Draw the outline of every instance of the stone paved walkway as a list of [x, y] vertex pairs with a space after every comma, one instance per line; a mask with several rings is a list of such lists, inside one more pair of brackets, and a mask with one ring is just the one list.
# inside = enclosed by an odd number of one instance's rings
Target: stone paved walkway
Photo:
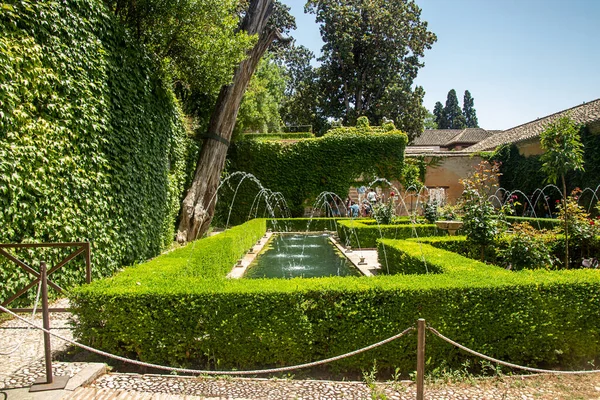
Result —
[[[0, 324], [0, 364], [0, 389], [30, 386], [36, 378], [44, 376], [45, 370], [43, 358], [44, 354], [43, 333], [35, 328], [27, 329], [28, 325], [16, 319], [12, 319]], [[51, 313], [50, 320], [51, 329], [63, 336], [72, 339], [72, 334], [69, 323], [70, 313]], [[75, 363], [53, 363], [54, 370], [56, 375], [75, 375], [81, 368], [81, 364]], [[60, 352], [66, 348], [66, 342], [52, 337], [51, 346], [53, 353]], [[67, 299], [62, 299], [52, 305], [56, 307], [68, 307]], [[38, 313], [33, 322], [42, 326], [41, 313]], [[15, 351], [8, 355], [4, 355], [21, 342], [21, 346]], [[31, 320], [30, 314], [26, 319]]]

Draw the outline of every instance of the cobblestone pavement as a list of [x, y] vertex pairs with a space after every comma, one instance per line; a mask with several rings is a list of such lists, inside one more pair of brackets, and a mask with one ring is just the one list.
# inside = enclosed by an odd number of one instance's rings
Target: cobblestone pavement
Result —
[[[44, 375], [45, 371], [43, 359], [44, 355], [43, 333], [35, 328], [27, 329], [28, 325], [16, 319], [12, 319], [0, 324], [0, 364], [0, 389], [27, 386], [37, 378]], [[72, 338], [69, 321], [71, 313], [50, 313], [50, 328], [66, 338]], [[80, 366], [61, 363], [55, 363], [54, 368], [56, 375], [73, 374], [77, 373]], [[53, 353], [60, 352], [66, 348], [66, 343], [59, 339], [52, 337], [51, 346]], [[53, 307], [68, 307], [68, 299], [62, 299], [52, 304]], [[34, 322], [42, 326], [41, 313], [37, 313]], [[14, 349], [18, 343], [22, 343], [18, 349], [10, 354], [4, 355]], [[31, 314], [25, 318], [31, 320]]]
[[[355, 382], [267, 379], [187, 377], [178, 377], [158, 375], [108, 374], [99, 378], [87, 388], [81, 388], [65, 399], [80, 400], [101, 398], [106, 399], [138, 399], [143, 400], [180, 399], [225, 399], [238, 400], [249, 399], [316, 400], [339, 399], [357, 400], [368, 399], [410, 400], [416, 399], [416, 386], [411, 382], [406, 381], [368, 385], [363, 382]], [[515, 377], [504, 377], [500, 379], [482, 379], [467, 383], [441, 384], [426, 385], [425, 398], [429, 400], [505, 400], [596, 399], [600, 398], [600, 375], [579, 377], [534, 376], [529, 378]]]

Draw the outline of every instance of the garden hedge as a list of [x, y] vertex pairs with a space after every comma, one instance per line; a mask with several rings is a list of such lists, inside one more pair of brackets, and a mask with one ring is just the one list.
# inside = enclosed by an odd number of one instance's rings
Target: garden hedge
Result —
[[283, 140], [296, 139], [313, 138], [316, 136], [311, 132], [301, 132], [285, 133], [273, 133], [251, 134], [244, 134], [242, 139], [259, 140]]
[[381, 225], [365, 224], [361, 219], [353, 219], [351, 220], [338, 220], [338, 233], [342, 243], [349, 244], [354, 248], [376, 248], [378, 239], [382, 238], [405, 239], [414, 237], [437, 236], [446, 236], [448, 232], [437, 228], [436, 224], [407, 224], [401, 223], [389, 225]]
[[[176, 99], [149, 56], [124, 30], [111, 12], [98, 0], [33, 1], [25, 0], [2, 3], [0, 15], [0, 212], [0, 243], [88, 241], [92, 243], [93, 277], [107, 276], [121, 266], [153, 257], [173, 241], [174, 228], [186, 177], [186, 161], [194, 147], [187, 138], [183, 115]], [[25, 282], [26, 276], [11, 264], [2, 262], [0, 266], [0, 299]], [[84, 280], [83, 259], [79, 257], [52, 276], [61, 284], [68, 286]], [[51, 265], [61, 256], [70, 254], [64, 251], [19, 252], [27, 262], [45, 260]]]
[[[277, 279], [226, 279], [225, 275], [244, 251], [266, 228], [265, 220], [254, 220], [219, 235], [198, 241], [148, 262], [126, 270], [113, 278], [77, 288], [69, 294], [78, 320], [76, 335], [84, 342], [111, 352], [169, 365], [192, 365], [221, 369], [292, 365], [342, 354], [394, 335], [422, 318], [442, 333], [476, 350], [505, 360], [532, 366], [578, 368], [598, 359], [600, 332], [600, 276], [597, 270], [540, 271], [511, 272], [433, 247], [424, 242], [382, 239], [388, 260], [395, 270], [411, 273], [369, 277], [344, 277]], [[381, 370], [393, 371], [397, 366], [404, 373], [414, 370], [416, 337], [409, 336], [363, 354], [337, 362], [332, 367], [352, 372], [370, 368], [375, 358]], [[464, 354], [430, 335], [427, 350], [428, 365], [433, 368], [443, 362], [458, 367], [464, 360]]]
[[[293, 217], [303, 216], [305, 207], [311, 206], [321, 193], [328, 192], [335, 193], [344, 198], [352, 186], [361, 178], [368, 182], [371, 177], [380, 177], [392, 180], [401, 178], [407, 135], [397, 130], [386, 132], [376, 130], [361, 132], [329, 133], [322, 137], [311, 139], [304, 139], [294, 143], [284, 143], [276, 141], [242, 140], [231, 145], [228, 155], [228, 173], [240, 171], [250, 173], [259, 180], [263, 187], [282, 194]], [[216, 220], [224, 225], [228, 218], [230, 224], [238, 224], [246, 221], [256, 197], [261, 189], [253, 179], [246, 179], [240, 184], [240, 179], [233, 179], [219, 189], [219, 200], [217, 204]], [[272, 217], [272, 215], [258, 214], [257, 217]], [[276, 218], [291, 214], [275, 214]], [[316, 204], [317, 209], [323, 204]]]
[[337, 221], [343, 220], [347, 220], [347, 218], [276, 218], [267, 220], [267, 227], [277, 232], [298, 232], [321, 231], [337, 231]]

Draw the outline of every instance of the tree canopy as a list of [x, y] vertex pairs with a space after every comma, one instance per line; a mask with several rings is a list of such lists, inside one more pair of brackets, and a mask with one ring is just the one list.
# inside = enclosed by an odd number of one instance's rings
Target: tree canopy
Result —
[[476, 128], [478, 127], [478, 122], [474, 105], [474, 100], [469, 91], [466, 89], [463, 100], [463, 108], [461, 110], [455, 89], [451, 89], [448, 93], [445, 106], [442, 106], [442, 102], [436, 102], [433, 113], [438, 129], [453, 129]]
[[478, 128], [478, 122], [476, 114], [476, 111], [474, 107], [474, 100], [470, 93], [467, 89], [464, 94], [463, 103], [463, 115], [465, 119], [466, 123], [466, 127], [471, 128]]
[[400, 129], [415, 135], [422, 131], [426, 111], [422, 105], [424, 90], [419, 87], [413, 88], [413, 82], [422, 63], [420, 59], [436, 40], [436, 36], [427, 29], [427, 22], [420, 20], [421, 9], [411, 0], [394, 1], [376, 0], [367, 2], [360, 0], [308, 0], [304, 11], [315, 14], [324, 44], [317, 74], [320, 91], [323, 95], [320, 112], [326, 117], [340, 119], [346, 124], [353, 125], [358, 117], [363, 115], [379, 125], [384, 117], [393, 118]]

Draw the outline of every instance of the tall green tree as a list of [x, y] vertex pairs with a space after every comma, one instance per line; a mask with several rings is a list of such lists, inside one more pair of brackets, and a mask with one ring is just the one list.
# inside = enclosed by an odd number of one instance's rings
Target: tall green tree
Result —
[[584, 147], [581, 141], [579, 133], [580, 127], [569, 116], [564, 116], [549, 124], [545, 130], [540, 134], [540, 140], [541, 146], [544, 151], [540, 159], [542, 163], [542, 171], [547, 174], [547, 181], [551, 183], [556, 183], [560, 179], [562, 185], [564, 226], [565, 242], [565, 268], [568, 268], [569, 263], [568, 218], [567, 195], [567, 188], [565, 178], [566, 173], [570, 171], [584, 171], [583, 160]]
[[446, 103], [443, 112], [445, 122], [444, 124], [445, 128], [452, 129], [464, 129], [466, 126], [466, 121], [463, 115], [457, 98], [456, 91], [453, 89], [448, 92]]
[[255, 73], [252, 77], [243, 98], [238, 115], [236, 125], [234, 129], [234, 138], [242, 133], [249, 132], [279, 132], [281, 129], [281, 119], [280, 112], [283, 102], [286, 85], [286, 79], [283, 68], [274, 61], [272, 55], [268, 55], [261, 60]]
[[424, 129], [438, 129], [436, 118], [434, 114], [428, 111], [424, 121]]
[[192, 183], [182, 203], [177, 238], [179, 242], [193, 241], [208, 230], [214, 214], [217, 190], [237, 116], [242, 99], [250, 80], [262, 57], [274, 41], [287, 41], [282, 34], [295, 27], [295, 21], [289, 13], [289, 7], [272, 0], [251, 0], [240, 24], [240, 29], [257, 38], [255, 45], [249, 50], [246, 58], [236, 67], [230, 84], [222, 86], [211, 116], [200, 153]]
[[323, 134], [329, 127], [326, 117], [320, 112], [321, 94], [319, 87], [317, 69], [310, 64], [315, 57], [313, 53], [306, 47], [294, 43], [277, 51], [276, 58], [285, 69], [286, 80], [287, 84], [282, 108], [280, 112], [283, 124], [288, 127], [311, 126], [313, 132], [318, 135]]
[[441, 102], [437, 101], [434, 107], [433, 113], [437, 127], [437, 129], [446, 129], [448, 128], [444, 114], [444, 107]]
[[182, 100], [186, 113], [202, 119], [202, 126], [206, 124], [221, 86], [231, 82], [234, 68], [246, 57], [246, 53], [257, 39], [243, 30], [238, 29], [240, 17], [239, 0], [105, 0], [106, 4], [127, 27], [134, 37], [149, 50], [156, 60], [156, 64], [161, 66], [164, 74], [172, 81], [178, 97]]
[[427, 29], [427, 23], [420, 19], [421, 10], [413, 0], [390, 1], [386, 0], [308, 0], [304, 11], [315, 14], [324, 43], [319, 71], [319, 80], [324, 99], [321, 111], [329, 118], [341, 118], [345, 124], [353, 125], [359, 116], [367, 116], [375, 124], [380, 124], [384, 116], [380, 109], [394, 110], [400, 120], [395, 123], [402, 131], [417, 130], [413, 134], [420, 133], [425, 112], [421, 105], [423, 89], [413, 89], [413, 82], [422, 63], [420, 59], [436, 40], [436, 36]]
[[474, 100], [470, 93], [467, 89], [464, 94], [463, 103], [463, 109], [462, 113], [466, 121], [466, 127], [471, 128], [475, 128], [479, 127], [475, 109], [474, 106]]

